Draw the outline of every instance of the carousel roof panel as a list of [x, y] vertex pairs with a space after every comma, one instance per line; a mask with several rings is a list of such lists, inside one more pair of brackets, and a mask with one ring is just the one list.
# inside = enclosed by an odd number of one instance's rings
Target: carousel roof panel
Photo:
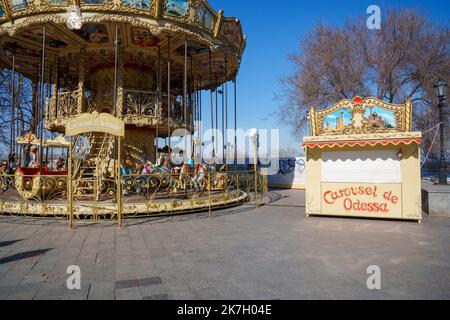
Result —
[[[43, 25], [46, 25], [46, 49], [49, 56], [66, 57], [74, 58], [70, 54], [84, 53], [94, 68], [97, 60], [101, 65], [109, 51], [114, 49], [115, 33], [115, 25], [119, 25], [120, 46], [124, 52], [139, 53], [134, 56], [155, 57], [160, 51], [161, 59], [168, 59], [170, 46], [170, 57], [177, 64], [184, 64], [185, 40], [187, 43], [189, 60], [197, 79], [203, 79], [199, 86], [206, 87], [217, 86], [216, 79], [231, 80], [238, 71], [246, 40], [240, 22], [235, 18], [225, 18], [222, 11], [216, 12], [205, 0], [83, 0], [79, 1], [45, 0], [0, 0], [2, 7], [0, 18], [0, 42], [3, 52], [8, 49], [8, 44], [13, 43], [21, 49], [15, 53], [19, 56], [18, 60], [25, 59], [27, 55], [32, 58], [27, 70], [17, 70], [28, 75], [33, 67], [37, 68], [42, 47]], [[66, 12], [69, 4], [79, 2], [83, 18], [83, 24], [80, 30], [71, 30], [66, 26], [68, 16]], [[3, 57], [1, 63], [7, 66], [11, 64], [10, 59]], [[151, 66], [156, 63], [150, 59], [146, 63]], [[174, 64], [174, 71], [177, 72], [177, 68]], [[101, 58], [95, 58], [99, 53]]]

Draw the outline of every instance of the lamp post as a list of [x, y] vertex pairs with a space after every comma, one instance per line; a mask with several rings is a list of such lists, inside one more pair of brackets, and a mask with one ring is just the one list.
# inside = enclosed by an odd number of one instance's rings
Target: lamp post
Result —
[[446, 106], [445, 99], [446, 101], [447, 84], [443, 80], [439, 79], [434, 87], [436, 91], [437, 97], [439, 102], [438, 106], [439, 110], [440, 132], [440, 155], [439, 178], [439, 184], [443, 185], [447, 185], [447, 178], [448, 174], [447, 172], [448, 166], [445, 153], [446, 152], [445, 147], [445, 139], [444, 130], [448, 124], [445, 116], [444, 109]]
[[258, 206], [258, 166], [257, 168], [258, 162], [258, 157], [259, 139], [259, 135], [257, 129], [254, 128], [250, 130], [249, 135], [252, 141], [254, 152], [254, 184], [255, 202], [255, 206]]

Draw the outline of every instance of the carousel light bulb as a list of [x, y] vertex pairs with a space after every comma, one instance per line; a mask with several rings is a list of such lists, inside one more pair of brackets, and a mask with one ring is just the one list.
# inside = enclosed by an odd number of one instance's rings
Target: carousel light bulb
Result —
[[253, 128], [249, 130], [249, 135], [251, 138], [255, 138], [257, 134], [257, 129], [255, 128]]

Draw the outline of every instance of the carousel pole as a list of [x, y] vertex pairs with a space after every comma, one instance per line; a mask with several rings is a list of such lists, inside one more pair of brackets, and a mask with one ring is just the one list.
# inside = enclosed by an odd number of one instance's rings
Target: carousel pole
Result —
[[158, 45], [157, 61], [157, 65], [156, 69], [157, 73], [157, 85], [156, 92], [157, 90], [156, 97], [157, 95], [156, 115], [156, 133], [155, 154], [155, 163], [158, 158], [159, 144], [159, 127], [160, 115], [159, 117], [160, 109], [159, 111], [160, 105], [160, 89], [161, 91], [160, 82], [160, 46]]
[[[215, 126], [216, 132], [217, 134], [219, 129], [218, 120], [218, 86], [215, 91]], [[218, 152], [219, 149], [218, 144], [219, 140], [216, 134], [216, 151]], [[218, 78], [217, 80], [217, 74], [215, 74], [215, 79], [217, 85]]]
[[15, 64], [16, 57], [15, 48], [13, 48], [11, 78], [12, 78], [11, 83], [11, 94], [10, 115], [11, 126], [10, 131], [11, 129], [10, 136], [10, 149], [9, 151], [10, 155], [14, 152], [15, 146], [14, 127], [15, 129], [15, 68], [16, 62]]
[[222, 84], [222, 164], [226, 163], [225, 162], [225, 99], [224, 88], [224, 84]]
[[67, 195], [68, 205], [69, 225], [68, 227], [70, 231], [71, 230], [73, 229], [73, 198], [72, 194], [73, 190], [72, 177], [72, 153], [73, 143], [73, 139], [72, 135], [69, 139], [70, 143], [69, 144], [69, 148], [67, 151], [68, 155], [67, 160], [68, 158], [68, 166], [67, 187]]
[[233, 83], [234, 85], [234, 161], [235, 171], [237, 171], [237, 126], [237, 76], [235, 75]]
[[114, 113], [113, 111], [114, 116], [117, 116], [117, 103], [118, 83], [118, 60], [119, 52], [118, 48], [119, 44], [118, 35], [119, 31], [119, 27], [116, 23], [115, 28], [115, 35], [114, 48], [115, 52], [114, 67], [114, 86], [113, 91], [114, 89], [113, 102], [113, 107]]
[[203, 148], [203, 137], [202, 132], [203, 134], [202, 119], [202, 93], [201, 86], [202, 80], [200, 75], [199, 80], [198, 90], [199, 116], [199, 139], [200, 153], [202, 163], [203, 161], [203, 152], [202, 154]]
[[[192, 132], [192, 136], [194, 136], [197, 130], [197, 126], [196, 119], [198, 115], [196, 95], [195, 92], [195, 77], [193, 71], [193, 59], [191, 55], [190, 57], [190, 72], [189, 87], [189, 91], [190, 119], [190, 123], [189, 132], [193, 131], [195, 132]], [[191, 157], [192, 159], [195, 155], [195, 142], [193, 138], [191, 140], [192, 147]]]
[[224, 143], [226, 147], [225, 146], [226, 154], [225, 159], [226, 163], [224, 164], [228, 164], [228, 156], [229, 152], [228, 147], [228, 81], [227, 83], [228, 70], [227, 59], [225, 59], [225, 85], [224, 83], [225, 89], [224, 93], [225, 97], [225, 133], [224, 137], [225, 141]]
[[167, 85], [168, 105], [168, 154], [170, 158], [171, 152], [171, 136], [170, 138], [171, 132], [171, 127], [170, 129], [171, 123], [171, 38], [169, 35], [168, 40], [168, 62], [167, 66], [168, 76]]
[[[113, 96], [113, 115], [117, 118], [117, 106], [118, 84], [118, 74], [119, 52], [119, 27], [117, 23], [115, 26], [114, 53], [115, 53], [114, 62], [114, 86], [113, 91], [114, 89]], [[120, 172], [122, 165], [117, 156], [120, 154], [119, 138], [115, 136], [114, 143], [114, 166], [115, 170], [119, 169]], [[119, 199], [119, 192], [121, 192], [120, 186], [122, 182], [119, 175], [116, 191], [117, 202]], [[118, 209], [119, 227], [121, 227], [121, 221], [120, 204], [118, 204]]]
[[213, 145], [212, 158], [216, 157], [215, 156], [215, 147], [214, 120], [214, 109], [213, 98], [212, 79], [212, 66], [211, 51], [209, 51], [209, 75], [210, 95], [211, 118], [212, 136], [212, 147]]
[[[184, 128], [186, 132], [187, 130], [187, 68], [188, 58], [187, 60], [188, 52], [188, 43], [186, 39], [185, 38], [184, 45], [184, 79], [183, 94], [184, 114]], [[185, 136], [184, 143], [185, 144], [184, 149], [183, 157], [185, 157], [186, 159], [187, 153], [187, 136]]]
[[[116, 197], [118, 208], [118, 227], [121, 228], [123, 227], [123, 198], [122, 185], [121, 180], [122, 182], [122, 173], [121, 166], [119, 165], [116, 169], [117, 174], [119, 182], [117, 185], [117, 192]], [[117, 159], [118, 163], [121, 164], [121, 143], [122, 137], [117, 137]]]
[[39, 119], [40, 131], [39, 135], [40, 141], [39, 159], [40, 163], [40, 173], [42, 176], [43, 153], [43, 135], [44, 121], [43, 117], [44, 113], [45, 95], [44, 85], [45, 79], [45, 57], [46, 51], [45, 53], [46, 45], [46, 27], [44, 24], [43, 28], [42, 47], [41, 73], [41, 86], [40, 95], [39, 99], [41, 100], [40, 106], [40, 110], [37, 112], [40, 114]]

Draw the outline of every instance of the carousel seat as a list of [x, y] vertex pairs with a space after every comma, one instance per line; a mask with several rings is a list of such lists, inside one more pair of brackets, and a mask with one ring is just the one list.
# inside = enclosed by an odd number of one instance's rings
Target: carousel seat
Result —
[[[41, 175], [40, 170], [40, 168], [18, 168], [17, 170], [21, 175], [28, 176], [37, 176]], [[63, 176], [68, 174], [68, 171], [59, 171], [49, 170], [47, 166], [42, 169], [42, 175], [45, 176]]]

